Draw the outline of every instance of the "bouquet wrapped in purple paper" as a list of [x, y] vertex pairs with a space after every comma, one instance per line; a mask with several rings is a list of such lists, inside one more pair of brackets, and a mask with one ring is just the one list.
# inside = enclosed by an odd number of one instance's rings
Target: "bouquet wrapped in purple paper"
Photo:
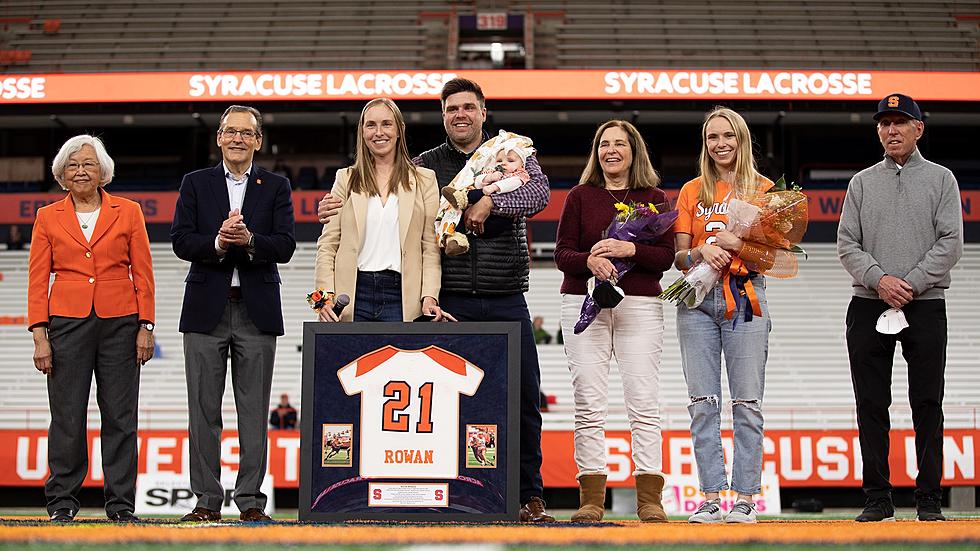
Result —
[[[640, 244], [655, 244], [671, 227], [679, 214], [676, 210], [667, 210], [667, 205], [658, 206], [651, 203], [617, 203], [615, 207], [618, 213], [607, 228], [604, 237]], [[578, 334], [585, 330], [596, 318], [602, 309], [615, 307], [625, 294], [616, 284], [618, 280], [611, 279], [603, 281], [595, 281], [592, 290], [586, 297], [583, 303], [579, 318], [574, 327], [574, 333]], [[626, 258], [611, 258], [619, 278], [623, 277], [636, 263]]]

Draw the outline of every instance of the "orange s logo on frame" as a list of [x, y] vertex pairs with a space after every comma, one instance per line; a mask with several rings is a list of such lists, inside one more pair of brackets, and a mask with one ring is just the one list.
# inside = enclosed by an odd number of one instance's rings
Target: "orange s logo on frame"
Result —
[[893, 108], [898, 107], [899, 105], [899, 97], [893, 95], [888, 98], [888, 102], [887, 103], [888, 107]]

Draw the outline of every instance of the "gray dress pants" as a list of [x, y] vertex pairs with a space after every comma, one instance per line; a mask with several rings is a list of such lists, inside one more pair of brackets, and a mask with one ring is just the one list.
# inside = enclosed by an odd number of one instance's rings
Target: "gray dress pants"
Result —
[[189, 454], [191, 489], [198, 498], [197, 506], [216, 511], [221, 509], [225, 496], [220, 480], [220, 441], [222, 429], [221, 403], [224, 392], [228, 361], [230, 356], [232, 381], [238, 420], [240, 463], [233, 499], [241, 512], [253, 508], [265, 509], [267, 498], [260, 490], [267, 468], [267, 417], [269, 408], [276, 343], [276, 336], [260, 332], [250, 319], [245, 303], [239, 299], [229, 299], [220, 323], [209, 333], [185, 333], [183, 338], [189, 412]]
[[52, 348], [52, 371], [47, 380], [47, 386], [51, 418], [48, 436], [48, 462], [50, 474], [45, 484], [46, 505], [49, 514], [66, 507], [76, 514], [80, 506], [76, 496], [88, 472], [87, 425], [87, 411], [91, 384], [94, 373], [97, 387], [96, 394], [101, 417], [101, 447], [104, 478], [105, 507], [108, 514], [134, 510], [138, 455], [137, 446], [137, 430], [140, 369], [136, 359], [136, 337], [139, 327], [137, 314], [113, 318], [98, 318], [93, 310], [87, 318], [51, 317], [47, 334]]

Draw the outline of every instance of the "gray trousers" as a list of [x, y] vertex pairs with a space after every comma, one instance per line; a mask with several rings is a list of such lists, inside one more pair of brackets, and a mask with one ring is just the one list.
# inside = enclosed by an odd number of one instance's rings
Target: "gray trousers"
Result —
[[221, 509], [224, 499], [224, 491], [220, 481], [220, 440], [222, 429], [221, 403], [223, 398], [229, 355], [238, 422], [240, 458], [239, 470], [234, 493], [234, 501], [241, 511], [253, 508], [265, 509], [267, 496], [260, 491], [267, 467], [267, 417], [269, 408], [276, 343], [276, 336], [259, 332], [249, 317], [245, 303], [236, 299], [229, 299], [220, 323], [209, 333], [185, 333], [183, 339], [189, 411], [189, 453], [191, 489], [198, 498], [197, 506], [217, 511]]
[[76, 513], [80, 507], [76, 496], [88, 472], [87, 427], [87, 409], [93, 373], [97, 384], [96, 394], [101, 417], [101, 446], [104, 481], [105, 508], [108, 514], [134, 510], [138, 455], [137, 444], [138, 401], [140, 368], [136, 360], [136, 337], [139, 326], [136, 314], [114, 318], [98, 318], [94, 311], [86, 318], [51, 317], [48, 334], [52, 349], [52, 371], [46, 380], [51, 418], [48, 435], [48, 464], [50, 473], [45, 485], [46, 506], [49, 514], [66, 507]]

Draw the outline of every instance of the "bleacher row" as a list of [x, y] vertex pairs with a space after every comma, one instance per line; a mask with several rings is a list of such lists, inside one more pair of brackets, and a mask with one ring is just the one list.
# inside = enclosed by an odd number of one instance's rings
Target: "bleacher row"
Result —
[[737, 2], [692, 2], [665, 0], [619, 2], [612, 6], [588, 0], [535, 0], [535, 10], [561, 10], [565, 14], [560, 23], [553, 24], [556, 68], [647, 67], [714, 68], [760, 68], [919, 70], [976, 70], [980, 65], [975, 21], [958, 25], [958, 17], [980, 15], [980, 7], [975, 0], [928, 0], [913, 2], [886, 2], [879, 0], [840, 0], [820, 1], [748, 0]]
[[[851, 283], [838, 262], [833, 244], [806, 245], [810, 255], [795, 280], [770, 280], [767, 289], [772, 321], [765, 401], [766, 427], [790, 429], [846, 429], [855, 427], [853, 401], [844, 341], [844, 315]], [[187, 418], [181, 335], [176, 330], [188, 264], [176, 258], [168, 244], [153, 244], [157, 313], [156, 340], [163, 354], [143, 367], [140, 394], [140, 427], [156, 429], [185, 429]], [[947, 295], [949, 338], [945, 404], [947, 428], [975, 428], [980, 410], [980, 343], [980, 245], [970, 244], [953, 274], [953, 285]], [[33, 342], [22, 324], [0, 326], [0, 428], [46, 428], [48, 420], [45, 378], [32, 367]], [[285, 391], [301, 411], [302, 322], [313, 319], [305, 298], [312, 283], [315, 243], [302, 243], [289, 264], [280, 266], [286, 335], [279, 339], [273, 387], [273, 402]], [[563, 346], [538, 345], [543, 390], [557, 401], [544, 416], [546, 430], [570, 430], [573, 426], [573, 397]], [[666, 306], [666, 327], [662, 375], [662, 400], [665, 429], [687, 429], [687, 394], [681, 367], [672, 306]], [[0, 252], [0, 320], [26, 316], [27, 252]], [[562, 275], [551, 265], [531, 269], [531, 291], [526, 295], [532, 315], [544, 316], [546, 329], [554, 335], [558, 327], [561, 297], [558, 291]], [[905, 362], [897, 351], [893, 390], [893, 427], [911, 428]], [[628, 429], [620, 379], [614, 363], [610, 377], [609, 429]], [[223, 402], [225, 427], [235, 427], [234, 402], [229, 381]], [[90, 427], [99, 425], [93, 390], [89, 416]], [[724, 423], [730, 427], [731, 405], [723, 407]], [[669, 283], [679, 274], [673, 270], [663, 278]]]
[[[206, 3], [185, 1], [125, 0], [94, 3], [78, 0], [13, 0], [3, 3], [7, 17], [32, 17], [32, 24], [12, 27], [7, 48], [31, 50], [31, 72], [146, 71], [208, 69], [326, 68], [345, 69], [391, 68], [419, 68], [424, 62], [426, 41], [418, 14], [427, 10], [445, 10], [448, 2], [421, 0], [394, 3], [377, 0], [318, 2], [310, 0], [242, 0], [232, 3]], [[44, 33], [43, 20], [58, 19], [61, 24], [58, 33]]]
[[[232, 3], [205, 3], [185, 1], [117, 0], [95, 3], [84, 0], [6, 0], [0, 10], [0, 17], [30, 21], [9, 26], [5, 40], [0, 32], [0, 51], [31, 52], [29, 61], [10, 64], [10, 72], [51, 72], [264, 69], [445, 69], [447, 43], [445, 18], [450, 13], [474, 13], [481, 4], [448, 0], [385, 1], [381, 0], [242, 0]], [[886, 2], [879, 0], [688, 2], [677, 0], [625, 0], [612, 5], [586, 0], [495, 1], [493, 10], [509, 9], [511, 13], [535, 12], [544, 16], [534, 18], [535, 69], [624, 67], [866, 69], [971, 71], [980, 68], [975, 17], [980, 11], [975, 0], [921, 0], [917, 2]], [[57, 33], [43, 24], [58, 19]]]

